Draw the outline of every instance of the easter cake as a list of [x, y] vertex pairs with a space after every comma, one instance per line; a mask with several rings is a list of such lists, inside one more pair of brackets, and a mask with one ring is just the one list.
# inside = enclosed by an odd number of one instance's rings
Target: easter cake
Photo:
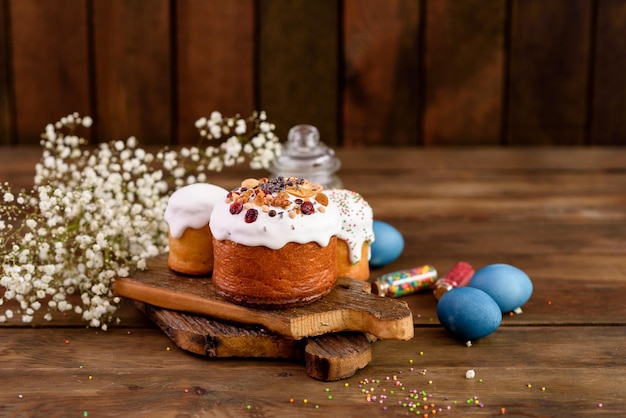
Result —
[[213, 283], [218, 294], [234, 303], [261, 308], [280, 308], [306, 305], [323, 297], [335, 286], [338, 277], [336, 256], [337, 238], [341, 225], [339, 208], [323, 191], [322, 186], [312, 183], [305, 179], [292, 177], [277, 177], [273, 179], [247, 179], [217, 202], [210, 216], [210, 227], [213, 237], [214, 260]]
[[226, 189], [212, 184], [198, 183], [185, 186], [175, 191], [169, 198], [164, 217], [168, 225], [168, 242], [169, 248], [168, 267], [177, 272], [184, 274], [197, 276], [210, 274], [213, 269], [214, 260], [213, 255], [213, 239], [209, 224], [210, 216], [214, 206], [218, 201], [222, 201], [228, 193]]
[[359, 280], [368, 280], [370, 272], [369, 268], [370, 250], [370, 244], [374, 242], [373, 219], [373, 210], [366, 200], [358, 193], [347, 189], [334, 189], [327, 192], [329, 199], [339, 207], [341, 218], [341, 228], [337, 238], [337, 257], [338, 275]]

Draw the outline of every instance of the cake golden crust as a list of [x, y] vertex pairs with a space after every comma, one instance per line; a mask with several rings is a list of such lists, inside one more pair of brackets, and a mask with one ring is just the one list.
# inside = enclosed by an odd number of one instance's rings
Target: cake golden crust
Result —
[[213, 248], [213, 238], [209, 226], [205, 225], [204, 227], [198, 229], [194, 228], [186, 228], [181, 237], [177, 239], [171, 236], [171, 232], [168, 237], [169, 246], [168, 265], [169, 268], [179, 273], [196, 276], [207, 275], [212, 272], [214, 263]]
[[164, 214], [164, 218], [168, 225], [168, 242], [170, 250], [168, 260], [168, 267], [176, 272], [188, 275], [207, 275], [211, 273], [214, 262], [212, 241], [213, 237], [209, 224], [210, 217], [215, 203], [224, 199], [228, 191], [216, 185], [205, 183], [194, 183], [177, 189], [170, 197]]
[[330, 292], [337, 282], [336, 237], [333, 236], [327, 246], [323, 247], [313, 242], [303, 244], [289, 243], [277, 250], [261, 246], [247, 246], [228, 240], [219, 241], [214, 239], [213, 245], [216, 262], [213, 273], [213, 282], [218, 294], [226, 299], [238, 304], [266, 309], [303, 306], [321, 298]]
[[373, 211], [370, 205], [359, 193], [345, 189], [334, 189], [327, 192], [329, 200], [335, 202], [340, 209], [342, 226], [337, 236], [338, 238], [337, 252], [338, 274], [343, 277], [347, 277], [359, 280], [369, 280], [369, 273], [370, 245], [375, 239], [373, 228]]
[[368, 241], [363, 242], [361, 248], [361, 255], [359, 261], [355, 263], [351, 262], [350, 249], [348, 245], [344, 240], [338, 239], [337, 242], [337, 250], [336, 252], [337, 256], [338, 276], [342, 277], [346, 277], [358, 280], [368, 280], [370, 275], [369, 262], [369, 253], [370, 245]]

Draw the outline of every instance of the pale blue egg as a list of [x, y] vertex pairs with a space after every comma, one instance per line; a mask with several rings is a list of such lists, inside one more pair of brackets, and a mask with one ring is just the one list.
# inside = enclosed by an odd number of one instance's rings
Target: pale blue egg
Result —
[[447, 330], [457, 337], [467, 341], [477, 340], [486, 336], [494, 332], [499, 326], [502, 320], [502, 314], [498, 305], [488, 294], [479, 289], [470, 287], [457, 287], [443, 294], [437, 305], [437, 315], [440, 322]]
[[531, 297], [533, 290], [533, 285], [531, 280], [527, 274], [519, 268], [506, 264], [493, 264], [484, 267], [476, 271], [469, 284], [470, 287], [481, 289], [492, 297], [500, 307], [501, 311], [505, 313], [511, 312], [525, 304]]
[[375, 240], [371, 245], [371, 257], [369, 261], [370, 268], [378, 268], [388, 264], [396, 260], [401, 254], [404, 248], [404, 240], [402, 234], [393, 226], [385, 222], [374, 220], [373, 223], [373, 228]]

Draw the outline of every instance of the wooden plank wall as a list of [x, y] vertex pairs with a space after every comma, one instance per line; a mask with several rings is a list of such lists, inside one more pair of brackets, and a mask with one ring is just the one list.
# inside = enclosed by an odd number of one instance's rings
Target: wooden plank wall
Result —
[[136, 136], [142, 144], [193, 144], [197, 140], [193, 121], [216, 110], [228, 115], [248, 115], [254, 109], [266, 110], [282, 140], [292, 124], [311, 123], [319, 127], [324, 141], [333, 146], [572, 145], [626, 145], [626, 0], [101, 0], [0, 0], [0, 145], [36, 144], [45, 124], [74, 111], [93, 116], [96, 123], [91, 136], [94, 142]]

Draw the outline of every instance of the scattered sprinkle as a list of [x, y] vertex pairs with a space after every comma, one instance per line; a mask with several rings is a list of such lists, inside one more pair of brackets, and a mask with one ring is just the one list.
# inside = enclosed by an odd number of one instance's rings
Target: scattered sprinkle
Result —
[[[402, 382], [407, 370], [413, 370], [412, 366], [402, 370], [397, 370], [392, 374], [379, 378], [363, 378], [357, 381], [343, 382], [345, 388], [356, 385], [359, 389], [353, 389], [361, 394], [362, 401], [369, 403], [383, 411], [396, 411], [403, 410], [403, 415], [415, 415], [424, 418], [428, 417], [435, 418], [444, 416], [446, 411], [452, 411], [458, 408], [490, 408], [476, 395], [458, 400], [436, 393], [429, 393], [430, 387], [426, 386], [418, 389]], [[316, 409], [322, 408], [330, 403], [323, 404], [329, 401], [338, 402], [337, 395], [341, 398], [344, 394], [336, 395], [333, 391], [333, 386], [321, 386], [324, 394], [322, 399], [305, 398], [301, 401], [305, 405], [310, 405]], [[491, 410], [493, 414], [504, 415], [508, 412], [505, 407], [496, 407]], [[473, 379], [477, 377], [475, 369], [467, 369], [465, 375], [466, 379]], [[419, 379], [422, 385], [433, 385], [434, 380], [423, 380]], [[599, 402], [594, 405], [598, 408], [603, 408], [603, 403]], [[290, 404], [296, 403], [293, 397], [288, 399]], [[526, 388], [532, 388], [532, 383], [525, 383]], [[426, 369], [418, 370], [425, 376]], [[540, 386], [542, 391], [547, 391], [546, 386]], [[483, 383], [483, 378], [478, 378], [478, 383]], [[413, 360], [408, 359], [408, 364], [413, 364]], [[462, 414], [461, 410], [457, 411]], [[421, 356], [423, 352], [419, 352]]]

